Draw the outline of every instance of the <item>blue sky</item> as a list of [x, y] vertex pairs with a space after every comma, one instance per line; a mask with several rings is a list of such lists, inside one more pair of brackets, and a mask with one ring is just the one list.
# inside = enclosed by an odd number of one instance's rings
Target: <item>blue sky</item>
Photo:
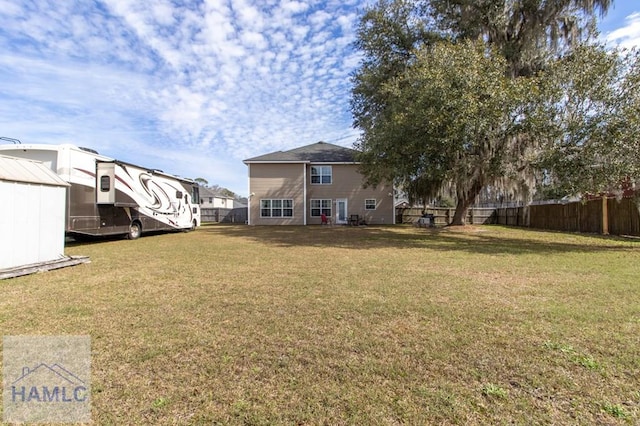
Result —
[[[90, 147], [110, 157], [188, 177], [202, 177], [242, 195], [247, 194], [247, 171], [242, 159], [278, 150], [284, 150], [322, 140], [350, 147], [357, 137], [349, 110], [350, 78], [360, 59], [352, 47], [358, 16], [370, 0], [198, 0], [0, 0], [0, 135], [19, 139], [24, 143], [69, 143]], [[613, 8], [601, 22], [602, 37], [610, 43], [630, 47], [640, 45], [640, 0], [614, 0]]]

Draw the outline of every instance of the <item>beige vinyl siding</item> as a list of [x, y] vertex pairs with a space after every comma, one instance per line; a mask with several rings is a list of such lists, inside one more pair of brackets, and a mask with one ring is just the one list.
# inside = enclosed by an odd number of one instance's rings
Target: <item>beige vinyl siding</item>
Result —
[[[255, 225], [304, 225], [304, 165], [300, 163], [290, 164], [250, 163], [249, 189], [252, 194], [250, 201], [250, 224]], [[261, 199], [293, 199], [293, 217], [263, 218], [260, 214], [260, 204]]]
[[[332, 164], [332, 185], [311, 185], [310, 170], [311, 165], [307, 165], [307, 200], [316, 199], [332, 199], [332, 219], [335, 223], [336, 211], [335, 199], [347, 199], [347, 215], [357, 214], [369, 224], [393, 224], [393, 195], [393, 189], [391, 184], [380, 184], [375, 189], [371, 187], [363, 188], [363, 176], [359, 173], [357, 164]], [[376, 210], [365, 210], [365, 199], [376, 199]], [[307, 224], [320, 224], [320, 217], [311, 217], [311, 212], [308, 208], [307, 215]]]

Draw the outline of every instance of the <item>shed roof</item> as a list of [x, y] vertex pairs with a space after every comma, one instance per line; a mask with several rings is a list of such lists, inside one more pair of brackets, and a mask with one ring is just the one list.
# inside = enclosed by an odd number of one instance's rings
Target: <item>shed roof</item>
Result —
[[318, 142], [309, 145], [285, 151], [279, 151], [251, 158], [244, 160], [245, 163], [262, 162], [279, 162], [302, 163], [310, 162], [313, 163], [355, 163], [357, 151], [352, 149], [324, 142]]
[[38, 161], [0, 155], [0, 181], [33, 183], [53, 186], [68, 186], [70, 185], [42, 163]]

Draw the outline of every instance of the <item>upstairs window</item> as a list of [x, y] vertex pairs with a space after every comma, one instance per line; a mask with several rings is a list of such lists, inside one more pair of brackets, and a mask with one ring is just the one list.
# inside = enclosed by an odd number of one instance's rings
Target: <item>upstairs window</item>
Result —
[[332, 184], [332, 166], [311, 166], [311, 184]]
[[375, 210], [376, 208], [376, 200], [374, 199], [366, 199], [365, 202], [365, 210]]

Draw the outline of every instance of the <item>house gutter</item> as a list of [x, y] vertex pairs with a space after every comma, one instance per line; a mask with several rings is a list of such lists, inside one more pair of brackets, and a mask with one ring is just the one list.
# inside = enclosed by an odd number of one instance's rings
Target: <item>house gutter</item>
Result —
[[253, 198], [251, 194], [251, 164], [247, 162], [248, 170], [248, 176], [247, 180], [248, 190], [249, 191], [247, 199], [248, 201], [248, 207], [247, 224], [251, 226], [251, 208], [252, 198]]
[[306, 163], [302, 163], [303, 169], [303, 221], [303, 225], [306, 226], [307, 224], [307, 174]]
[[391, 197], [392, 217], [392, 224], [395, 225], [396, 223], [396, 217], [395, 198], [395, 188], [392, 184], [391, 193]]

